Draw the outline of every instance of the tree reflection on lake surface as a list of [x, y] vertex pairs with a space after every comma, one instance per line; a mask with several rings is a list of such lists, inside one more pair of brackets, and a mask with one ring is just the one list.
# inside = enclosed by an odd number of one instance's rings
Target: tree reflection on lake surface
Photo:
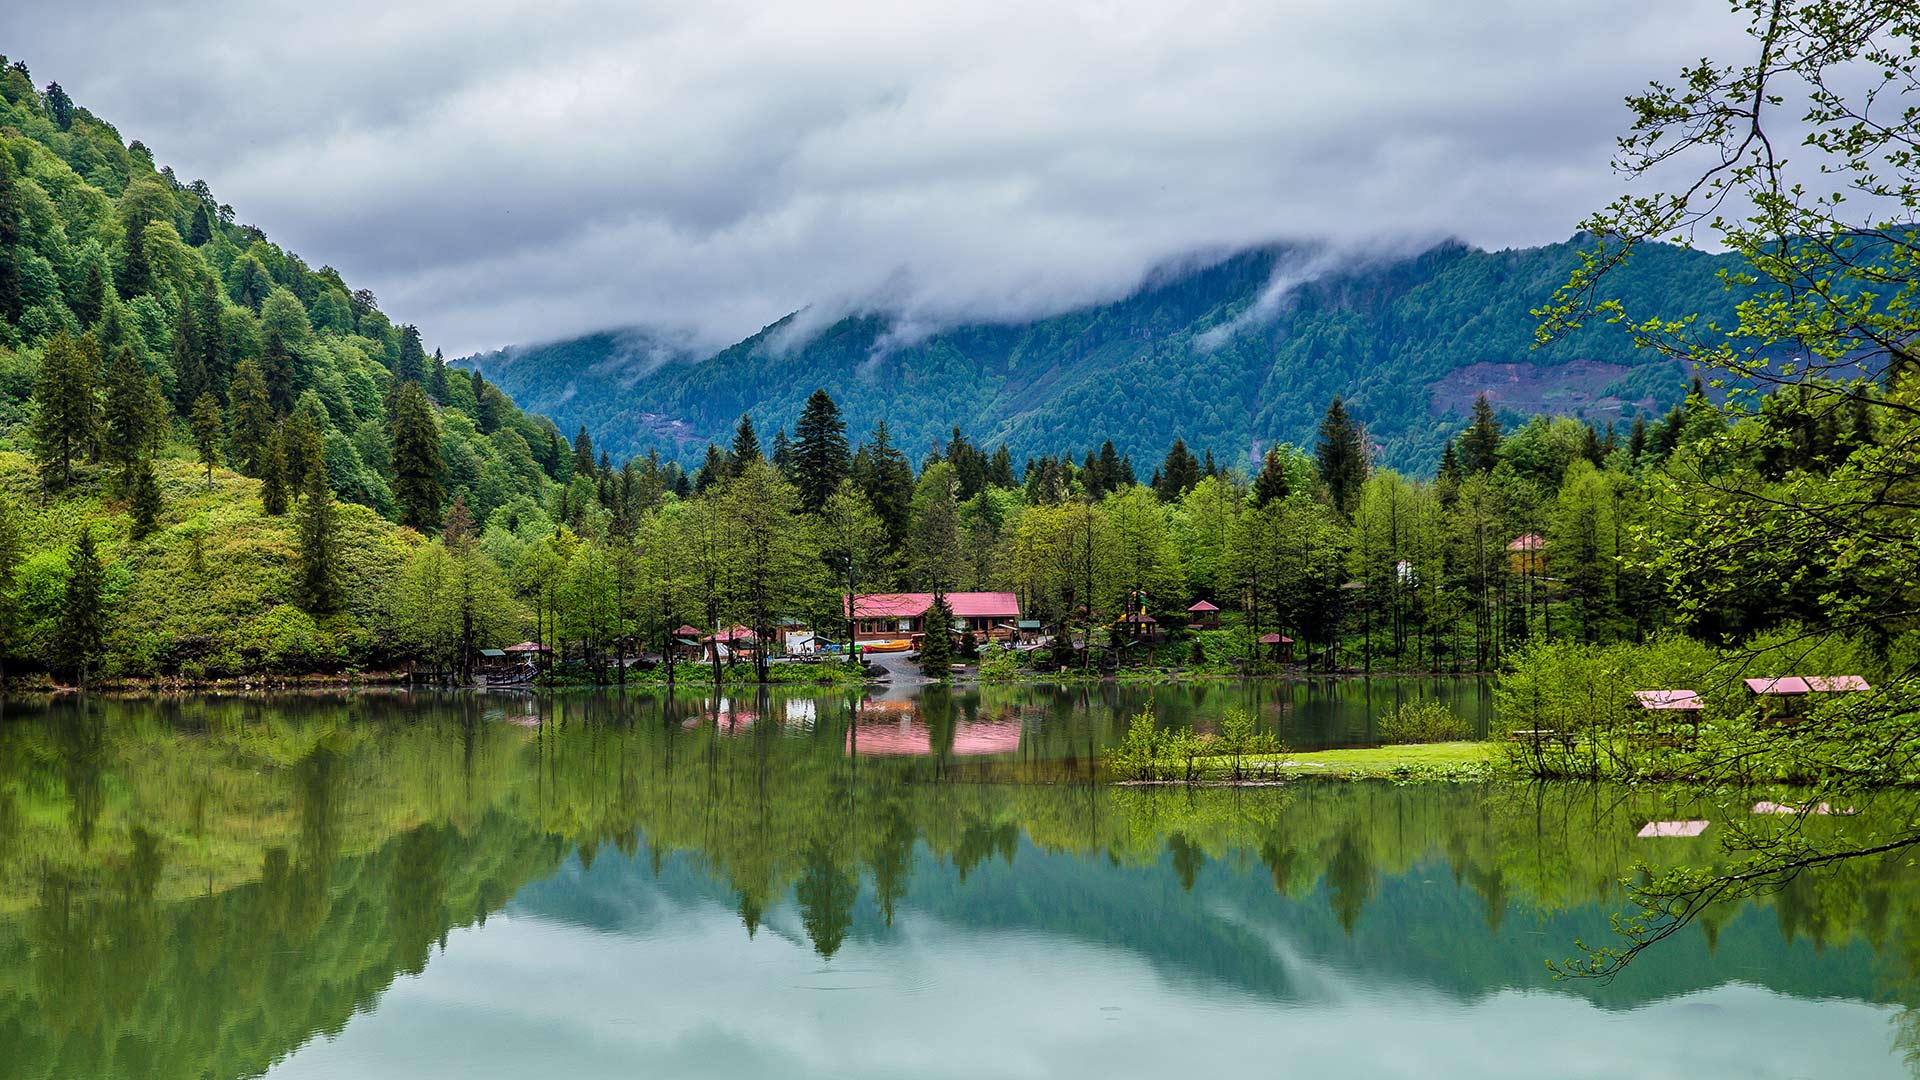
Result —
[[[1719, 911], [1609, 983], [1553, 981], [1545, 964], [1602, 937], [1635, 861], [1721, 860], [1714, 827], [1698, 838], [1639, 839], [1646, 821], [1747, 814], [1749, 799], [1702, 807], [1649, 789], [1316, 782], [1235, 791], [1116, 788], [1089, 781], [1093, 756], [1146, 694], [1100, 690], [701, 698], [369, 694], [10, 705], [0, 736], [0, 1059], [7, 1077], [822, 1076], [1125, 1076], [1256, 1067], [1317, 1076], [1907, 1076], [1917, 1060], [1920, 889], [1897, 860], [1802, 878], [1765, 903]], [[1158, 688], [1150, 692], [1161, 714], [1205, 727], [1243, 694]], [[1267, 687], [1252, 692], [1272, 727], [1298, 721], [1298, 699]], [[1817, 827], [1871, 829], [1870, 806]]]

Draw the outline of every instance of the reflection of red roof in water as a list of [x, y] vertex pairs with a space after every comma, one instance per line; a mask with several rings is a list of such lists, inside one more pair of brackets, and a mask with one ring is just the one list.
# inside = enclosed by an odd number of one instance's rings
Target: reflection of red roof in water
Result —
[[[930, 729], [921, 722], [860, 725], [849, 731], [847, 748], [862, 755], [885, 756], [929, 756], [933, 751]], [[956, 728], [951, 752], [958, 756], [974, 756], [1015, 753], [1018, 749], [1022, 726], [1016, 723], [997, 723], [961, 724]]]

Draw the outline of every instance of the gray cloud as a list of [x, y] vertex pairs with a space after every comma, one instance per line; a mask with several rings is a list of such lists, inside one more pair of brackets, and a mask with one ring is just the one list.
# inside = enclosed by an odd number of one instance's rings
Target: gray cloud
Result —
[[1620, 186], [1606, 168], [1624, 94], [1739, 40], [1722, 0], [1618, 0], [1602, 14], [1571, 0], [1431, 4], [1420, 0], [1302, 0], [1292, 3], [1024, 2], [607, 5], [572, 2], [283, 5], [234, 1], [222, 4], [29, 4], [6, 17], [5, 47], [190, 178], [203, 177], [247, 219], [315, 263], [331, 263], [452, 353], [618, 326], [651, 324], [711, 345], [731, 341], [809, 303], [824, 311], [888, 308], [912, 329], [965, 317], [1021, 317], [1125, 291], [1156, 263], [1183, 253], [1289, 238], [1365, 248], [1395, 237], [1455, 235], [1491, 247], [1559, 240]]

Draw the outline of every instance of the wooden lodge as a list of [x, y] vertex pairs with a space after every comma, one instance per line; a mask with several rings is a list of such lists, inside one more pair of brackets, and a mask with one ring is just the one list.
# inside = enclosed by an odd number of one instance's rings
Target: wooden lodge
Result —
[[[883, 593], [843, 595], [843, 606], [855, 623], [855, 641], [860, 642], [909, 639], [924, 632], [926, 615], [933, 606], [934, 593]], [[1018, 641], [1020, 613], [1018, 599], [1013, 592], [947, 592], [944, 597], [953, 615], [952, 633], [972, 633], [979, 641]]]

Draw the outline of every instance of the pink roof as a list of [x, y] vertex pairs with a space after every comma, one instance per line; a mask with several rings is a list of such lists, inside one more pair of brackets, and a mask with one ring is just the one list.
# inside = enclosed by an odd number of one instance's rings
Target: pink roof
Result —
[[1866, 692], [1872, 689], [1862, 676], [1854, 675], [1826, 676], [1763, 678], [1749, 678], [1744, 681], [1749, 690], [1756, 695], [1768, 696], [1839, 692]]
[[[922, 616], [933, 604], [933, 594], [929, 592], [860, 594], [851, 599], [853, 618], [912, 618]], [[1020, 612], [1016, 594], [1012, 592], [947, 592], [944, 597], [956, 618], [1017, 618]]]
[[1294, 640], [1289, 637], [1275, 633], [1270, 633], [1261, 636], [1259, 640], [1260, 644], [1292, 644]]
[[508, 647], [502, 651], [509, 653], [551, 652], [550, 648], [532, 641], [526, 641]]
[[1652, 710], [1670, 710], [1693, 711], [1704, 709], [1704, 705], [1697, 692], [1692, 690], [1641, 690], [1633, 693], [1642, 708]]
[[1528, 533], [1516, 538], [1508, 544], [1509, 551], [1535, 551], [1542, 550], [1545, 545], [1544, 539], [1536, 534]]
[[709, 635], [702, 640], [714, 640], [724, 643], [728, 643], [736, 641], [748, 641], [757, 640], [756, 636], [750, 628], [742, 625], [736, 625], [713, 635]]
[[1190, 606], [1187, 610], [1192, 613], [1200, 613], [1217, 612], [1221, 609], [1207, 601], [1203, 600]]
[[682, 637], [697, 637], [701, 635], [700, 630], [688, 624], [683, 624], [673, 632], [675, 636]]

